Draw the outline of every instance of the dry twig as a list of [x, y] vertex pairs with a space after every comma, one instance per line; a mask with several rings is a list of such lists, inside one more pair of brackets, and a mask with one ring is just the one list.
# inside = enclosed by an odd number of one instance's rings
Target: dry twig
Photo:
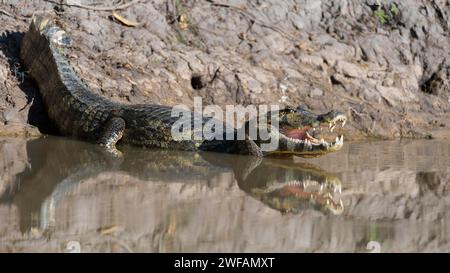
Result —
[[101, 7], [86, 5], [81, 4], [77, 4], [59, 3], [53, 0], [44, 0], [47, 2], [52, 3], [58, 5], [62, 5], [66, 6], [79, 8], [92, 10], [97, 11], [109, 11], [120, 10], [125, 9], [142, 1], [143, 0], [135, 0], [121, 5], [115, 6], [111, 6]]
[[263, 27], [268, 28], [274, 31], [279, 33], [283, 36], [293, 41], [298, 41], [298, 39], [292, 35], [286, 32], [282, 29], [276, 26], [262, 21], [256, 18], [256, 16], [249, 12], [245, 9], [241, 7], [236, 6], [214, 0], [206, 0], [209, 2], [214, 6], [232, 9], [240, 13], [245, 16], [251, 20], [255, 23]]
[[0, 13], [7, 15], [7, 16], [15, 18], [15, 16], [3, 9], [0, 9]]

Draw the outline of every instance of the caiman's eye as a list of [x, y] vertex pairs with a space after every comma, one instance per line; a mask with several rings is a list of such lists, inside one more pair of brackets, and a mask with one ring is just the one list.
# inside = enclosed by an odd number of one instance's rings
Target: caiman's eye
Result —
[[282, 113], [283, 111], [286, 115], [295, 113], [295, 110], [291, 108], [288, 107], [282, 110]]
[[290, 124], [293, 124], [298, 122], [299, 118], [297, 114], [294, 112], [290, 112], [285, 115], [286, 119], [284, 120]]

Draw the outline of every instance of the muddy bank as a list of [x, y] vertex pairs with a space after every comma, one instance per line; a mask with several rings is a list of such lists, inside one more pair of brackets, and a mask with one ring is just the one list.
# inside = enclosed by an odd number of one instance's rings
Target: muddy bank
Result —
[[[0, 135], [34, 135], [40, 133], [33, 126], [37, 126], [42, 133], [55, 132], [47, 119], [34, 84], [26, 76], [18, 58], [18, 50], [23, 32], [27, 30], [33, 12], [53, 15], [73, 39], [73, 46], [66, 54], [77, 73], [92, 90], [114, 101], [129, 103], [157, 103], [167, 105], [185, 104], [192, 105], [194, 96], [203, 96], [205, 104], [254, 104], [279, 103], [283, 105], [302, 105], [319, 112], [334, 108], [344, 110], [350, 118], [349, 129], [345, 138], [383, 137], [381, 138], [449, 136], [450, 87], [450, 7], [448, 1], [379, 1], [342, 1], [214, 1], [141, 1], [119, 12], [124, 17], [139, 24], [131, 28], [111, 19], [111, 11], [99, 11], [57, 4], [51, 1], [19, 1], [7, 0], [1, 5], [0, 20]], [[80, 3], [90, 5], [92, 1], [63, 1], [68, 4]], [[114, 1], [98, 1], [100, 6], [112, 6]]]

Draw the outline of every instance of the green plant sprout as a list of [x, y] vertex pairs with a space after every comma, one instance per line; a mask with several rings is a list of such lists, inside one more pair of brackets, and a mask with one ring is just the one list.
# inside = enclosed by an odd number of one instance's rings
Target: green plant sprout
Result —
[[391, 3], [389, 6], [389, 9], [388, 9], [391, 14], [387, 14], [385, 11], [385, 8], [383, 8], [383, 4], [382, 4], [378, 1], [377, 0], [378, 6], [377, 10], [374, 13], [377, 18], [378, 18], [379, 22], [383, 25], [390, 19], [394, 16], [398, 15], [399, 14], [399, 10], [396, 4], [395, 3]]
[[375, 15], [378, 19], [383, 26], [387, 21], [388, 19], [388, 17], [385, 12], [380, 6], [375, 12]]

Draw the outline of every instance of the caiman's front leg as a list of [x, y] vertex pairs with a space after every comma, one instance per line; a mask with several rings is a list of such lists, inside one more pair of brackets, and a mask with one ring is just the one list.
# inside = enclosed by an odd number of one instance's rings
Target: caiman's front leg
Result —
[[119, 117], [114, 117], [109, 120], [106, 124], [102, 137], [100, 138], [98, 142], [101, 146], [105, 146], [109, 152], [115, 155], [116, 156], [121, 156], [121, 152], [120, 151], [116, 149], [116, 143], [122, 138], [126, 125], [125, 120]]

